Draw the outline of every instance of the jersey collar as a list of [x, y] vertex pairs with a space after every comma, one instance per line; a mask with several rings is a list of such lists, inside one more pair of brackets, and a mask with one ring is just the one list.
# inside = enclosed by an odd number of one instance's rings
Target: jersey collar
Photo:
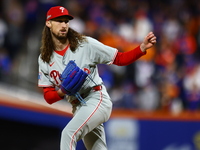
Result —
[[55, 50], [56, 53], [62, 56], [64, 56], [65, 52], [68, 50], [69, 46], [69, 44], [68, 44], [65, 49], [64, 49], [60, 51]]

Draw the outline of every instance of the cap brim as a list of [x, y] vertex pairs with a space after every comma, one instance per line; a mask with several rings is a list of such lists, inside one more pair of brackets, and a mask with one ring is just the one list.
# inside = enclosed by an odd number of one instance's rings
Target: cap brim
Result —
[[59, 16], [55, 16], [51, 18], [47, 19], [48, 20], [52, 20], [56, 18], [65, 16], [70, 20], [74, 19], [74, 17], [70, 15], [57, 15]]
[[70, 20], [74, 19], [74, 17], [70, 15], [66, 15], [69, 19]]
[[65, 17], [69, 18], [69, 20], [75, 19], [74, 18], [74, 17], [70, 15], [61, 15], [57, 16], [51, 19], [54, 19], [60, 17], [67, 16]]

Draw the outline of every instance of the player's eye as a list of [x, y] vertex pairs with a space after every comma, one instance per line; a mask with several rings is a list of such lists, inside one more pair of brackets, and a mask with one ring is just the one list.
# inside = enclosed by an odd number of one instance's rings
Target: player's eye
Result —
[[56, 20], [56, 22], [63, 23], [61, 22], [67, 23], [70, 21], [68, 20]]

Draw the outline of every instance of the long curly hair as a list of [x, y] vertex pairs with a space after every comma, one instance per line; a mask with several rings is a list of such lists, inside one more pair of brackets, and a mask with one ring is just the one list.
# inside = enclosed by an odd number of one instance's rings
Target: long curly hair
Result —
[[[40, 51], [41, 49], [41, 58], [44, 62], [49, 63], [51, 59], [52, 54], [55, 49], [55, 46], [53, 41], [52, 38], [51, 32], [49, 28], [45, 25], [42, 32], [42, 37]], [[71, 28], [68, 29], [67, 37], [69, 41], [70, 47], [71, 50], [74, 51], [76, 50], [80, 43], [81, 43], [86, 40], [85, 36], [79, 33]]]

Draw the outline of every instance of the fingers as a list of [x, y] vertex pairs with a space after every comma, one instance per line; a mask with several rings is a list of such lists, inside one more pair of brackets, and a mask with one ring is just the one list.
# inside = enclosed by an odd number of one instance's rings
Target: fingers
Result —
[[146, 38], [147, 38], [147, 39], [150, 43], [155, 44], [156, 42], [156, 37], [153, 32], [149, 32], [149, 33]]
[[147, 36], [147, 39], [150, 40], [152, 38], [156, 38], [156, 37], [153, 32], [149, 32]]
[[152, 47], [156, 42], [156, 37], [153, 32], [149, 32], [147, 36], [145, 37], [143, 42], [141, 43], [140, 48], [142, 52], [143, 52]]
[[149, 41], [149, 42], [153, 44], [157, 43], [156, 42], [156, 37], [151, 38]]

